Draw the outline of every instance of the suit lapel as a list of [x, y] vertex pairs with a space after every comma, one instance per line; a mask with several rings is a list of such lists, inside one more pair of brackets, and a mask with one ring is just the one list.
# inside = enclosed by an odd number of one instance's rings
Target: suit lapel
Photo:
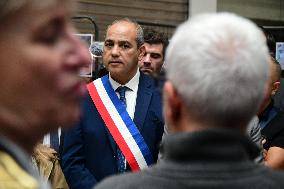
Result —
[[148, 110], [152, 95], [153, 92], [151, 86], [152, 88], [152, 83], [150, 79], [141, 72], [140, 73], [139, 84], [137, 94], [136, 104], [134, 116], [134, 120], [133, 120], [140, 132], [141, 131], [142, 131], [146, 115], [148, 111]]

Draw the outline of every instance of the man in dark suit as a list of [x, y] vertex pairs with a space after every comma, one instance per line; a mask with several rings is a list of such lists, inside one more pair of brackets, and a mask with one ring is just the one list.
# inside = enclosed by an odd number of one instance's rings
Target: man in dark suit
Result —
[[[138, 59], [143, 56], [144, 47], [143, 46], [143, 32], [141, 27], [136, 23], [128, 19], [123, 19], [114, 22], [108, 27], [105, 40], [103, 56], [103, 60], [106, 67], [110, 74], [95, 81], [95, 83], [104, 79], [111, 86], [110, 89], [122, 102], [130, 118], [134, 123], [150, 152], [153, 162], [157, 162], [158, 148], [163, 132], [163, 126], [164, 124], [161, 111], [161, 97], [157, 90], [155, 90], [154, 81], [150, 77], [139, 72], [138, 65]], [[112, 132], [105, 120], [106, 113], [102, 114], [100, 109], [95, 102], [98, 98], [93, 98], [91, 91], [89, 89], [89, 94], [84, 101], [82, 107], [83, 114], [79, 123], [73, 129], [65, 131], [63, 152], [62, 155], [62, 167], [70, 188], [86, 189], [90, 188], [107, 176], [123, 172], [132, 168], [132, 163], [128, 164], [128, 160]], [[125, 87], [123, 96], [118, 89]], [[112, 120], [115, 122], [121, 118], [116, 118]], [[101, 90], [102, 86], [96, 89]]]
[[284, 129], [283, 125], [284, 119], [284, 111], [276, 107], [273, 98], [278, 91], [280, 87], [281, 69], [280, 64], [272, 56], [269, 65], [269, 69], [270, 73], [268, 83], [267, 81], [267, 86], [264, 100], [263, 100], [258, 113], [259, 121], [259, 126], [261, 130], [262, 140], [264, 151], [264, 158], [265, 164], [271, 168], [276, 169], [284, 169]]
[[276, 189], [284, 187], [284, 172], [275, 172], [260, 164], [255, 164], [253, 160], [258, 153], [256, 147], [248, 137], [246, 133], [246, 126], [256, 113], [264, 95], [264, 90], [268, 74], [268, 66], [269, 56], [264, 36], [257, 26], [247, 19], [228, 13], [212, 13], [191, 18], [177, 29], [167, 49], [165, 68], [167, 72], [167, 80], [164, 85], [164, 101], [163, 105], [166, 124], [171, 134], [167, 136], [161, 148], [164, 153], [164, 158], [157, 164], [152, 167], [137, 173], [127, 173], [106, 179], [96, 186], [96, 189], [208, 189], [225, 189], [229, 188], [236, 189], [265, 189], [270, 188]]

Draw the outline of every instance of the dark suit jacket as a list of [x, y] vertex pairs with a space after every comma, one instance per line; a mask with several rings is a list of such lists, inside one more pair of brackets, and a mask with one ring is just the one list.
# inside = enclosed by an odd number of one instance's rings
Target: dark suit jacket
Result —
[[[117, 173], [116, 154], [117, 150], [117, 146], [114, 140], [110, 134], [105, 124], [92, 101], [90, 96], [88, 95], [84, 100], [82, 108], [83, 113], [80, 122], [72, 129], [65, 131], [63, 151], [61, 156], [62, 158], [62, 168], [70, 188], [75, 189], [88, 189], [107, 176], [112, 175]], [[153, 79], [141, 73], [139, 81], [134, 117], [134, 121], [150, 150], [155, 161], [157, 160], [159, 143], [160, 143], [163, 131], [164, 122], [162, 116], [161, 96], [155, 88]]]

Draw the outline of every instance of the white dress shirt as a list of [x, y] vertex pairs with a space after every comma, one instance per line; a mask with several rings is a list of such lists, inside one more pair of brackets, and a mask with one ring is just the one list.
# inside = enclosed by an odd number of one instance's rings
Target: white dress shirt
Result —
[[[43, 141], [42, 143], [45, 145], [51, 146], [50, 145], [50, 135], [48, 132], [45, 136], [44, 134]], [[58, 130], [58, 134], [59, 142], [60, 145], [61, 128], [59, 126]]]
[[[138, 87], [139, 83], [140, 73], [138, 69], [135, 75], [129, 82], [124, 85], [119, 84], [119, 83], [112, 79], [110, 75], [109, 76], [109, 80], [112, 87], [116, 92], [116, 89], [121, 86], [125, 86], [129, 88], [125, 93], [126, 103], [126, 109], [128, 113], [132, 120], [133, 120], [135, 111], [136, 102]], [[116, 93], [119, 98], [119, 94], [117, 91]]]

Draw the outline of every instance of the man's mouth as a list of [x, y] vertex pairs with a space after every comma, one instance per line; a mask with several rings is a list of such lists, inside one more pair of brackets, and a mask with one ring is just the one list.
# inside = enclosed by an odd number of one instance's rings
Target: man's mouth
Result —
[[112, 60], [114, 61], [109, 61], [109, 64], [122, 64], [122, 62], [118, 60]]

